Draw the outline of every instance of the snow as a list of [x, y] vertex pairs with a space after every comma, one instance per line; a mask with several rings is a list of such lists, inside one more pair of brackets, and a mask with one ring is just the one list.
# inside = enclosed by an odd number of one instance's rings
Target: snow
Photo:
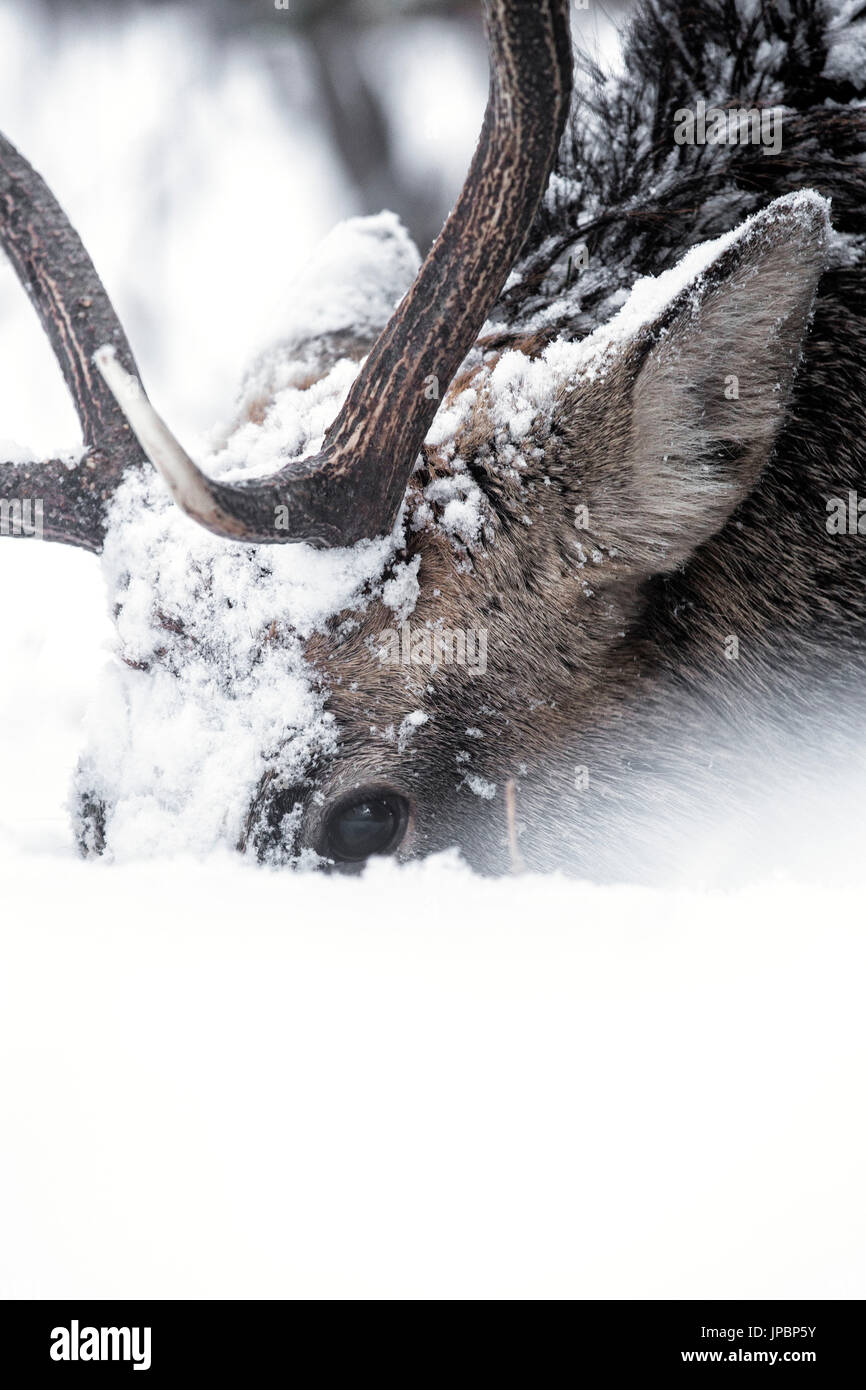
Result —
[[[277, 759], [281, 775], [301, 780], [312, 758], [335, 747], [335, 734], [320, 683], [304, 659], [303, 642], [342, 610], [361, 610], [380, 595], [402, 622], [413, 610], [418, 593], [418, 558], [408, 564], [394, 561], [402, 523], [391, 537], [361, 542], [349, 550], [321, 552], [305, 545], [258, 547], [225, 542], [187, 520], [170, 501], [162, 482], [149, 471], [129, 477], [116, 495], [102, 561], [111, 612], [116, 614], [118, 660], [106, 673], [86, 722], [87, 744], [75, 781], [81, 795], [106, 804], [106, 852], [117, 861], [163, 852], [200, 852], [237, 844], [256, 786]], [[305, 381], [304, 346], [313, 335], [335, 331], [376, 336], [418, 271], [418, 253], [394, 217], [387, 216], [353, 220], [337, 228], [300, 276], [285, 319], [283, 346], [263, 356], [243, 386], [246, 400], [273, 389], [273, 404], [256, 424], [243, 420], [202, 464], [214, 476], [271, 474], [287, 460], [318, 449], [358, 370], [358, 363], [343, 357], [316, 382]]]
[[866, 1145], [859, 1095], [864, 1059], [861, 987], [866, 958], [855, 894], [768, 884], [736, 895], [591, 889], [547, 877], [483, 883], [446, 860], [401, 871], [384, 864], [351, 882], [241, 869], [226, 860], [102, 870], [35, 853], [5, 876], [0, 985], [0, 1094], [6, 1139], [0, 1151], [1, 1292], [4, 1297], [699, 1298], [862, 1297], [866, 1224], [862, 1182]]
[[[291, 321], [290, 336], [297, 341], [347, 329], [375, 334], [392, 313], [394, 305], [412, 285], [421, 263], [419, 252], [399, 220], [393, 213], [385, 212], [375, 216], [348, 219], [335, 227], [314, 252], [289, 291]], [[328, 293], [321, 292], [326, 284]]]
[[464, 781], [473, 794], [483, 799], [489, 800], [495, 797], [497, 789], [496, 784], [485, 779], [476, 774], [466, 774]]
[[807, 188], [782, 197], [722, 235], [692, 247], [668, 271], [640, 277], [628, 293], [622, 293], [609, 319], [577, 342], [559, 336], [534, 359], [517, 350], [503, 351], [491, 369], [481, 365], [471, 386], [445, 401], [428, 435], [428, 443], [434, 444], [454, 466], [453, 476], [437, 480], [424, 491], [428, 502], [447, 502], [439, 523], [468, 547], [483, 531], [484, 499], [470, 475], [462, 471], [456, 440], [482, 400], [495, 428], [493, 445], [498, 463], [517, 468], [526, 467], [525, 450], [532, 431], [549, 423], [562, 391], [582, 377], [591, 379], [606, 372], [617, 353], [685, 291], [698, 295], [708, 271], [724, 252], [780, 217], [821, 219], [829, 233], [829, 201]]
[[453, 471], [450, 476], [436, 479], [424, 489], [425, 502], [432, 504], [434, 511], [428, 515], [436, 517], [436, 524], [460, 546], [470, 547], [482, 534], [487, 507], [483, 494], [477, 483], [465, 469], [465, 463], [452, 450], [442, 450], [445, 458], [450, 451]]
[[560, 389], [579, 374], [596, 376], [609, 365], [612, 355], [636, 336], [642, 328], [656, 321], [670, 304], [688, 288], [697, 294], [708, 270], [728, 248], [754, 235], [759, 225], [766, 225], [783, 216], [814, 218], [817, 213], [829, 228], [829, 201], [808, 188], [783, 196], [721, 236], [691, 247], [673, 267], [655, 276], [640, 276], [612, 318], [577, 343], [558, 338], [537, 358], [530, 360], [516, 350], [503, 354], [490, 376], [491, 402], [495, 424], [515, 442], [523, 440], [542, 411], [550, 411]]
[[130, 477], [116, 497], [112, 530], [101, 559], [116, 619], [118, 661], [106, 672], [86, 721], [87, 745], [77, 777], [81, 791], [103, 797], [109, 808], [107, 838], [110, 855], [121, 860], [166, 850], [203, 852], [235, 843], [259, 777], [278, 753], [283, 771], [300, 776], [313, 753], [333, 746], [332, 722], [303, 655], [303, 641], [337, 611], [365, 606], [394, 550], [391, 538], [361, 543], [349, 551], [321, 552], [306, 546], [253, 547], [220, 541], [185, 518], [169, 500], [161, 482], [150, 474]]
[[14, 440], [0, 437], [0, 456], [5, 461], [13, 463], [31, 463], [36, 461], [36, 456], [31, 448]]
[[401, 722], [397, 735], [399, 752], [403, 752], [408, 746], [415, 732], [428, 722], [429, 717], [425, 711], [418, 709], [407, 714]]
[[394, 612], [396, 621], [400, 623], [404, 622], [414, 610], [420, 591], [418, 576], [420, 565], [420, 556], [415, 556], [411, 561], [398, 563], [392, 567], [391, 576], [382, 586], [381, 595], [382, 602]]
[[824, 77], [843, 81], [847, 79], [859, 80], [866, 66], [866, 20], [860, 0], [845, 0], [837, 9], [828, 26], [829, 39], [827, 60], [824, 69]]
[[[856, 791], [825, 770], [849, 836], [828, 828], [825, 881], [791, 875], [713, 891], [698, 886], [712, 864], [690, 865], [691, 887], [637, 891], [528, 875], [497, 882], [473, 877], [452, 854], [403, 869], [381, 861], [351, 880], [255, 867], [230, 851], [249, 792], [275, 745], [299, 768], [334, 736], [301, 649], [333, 612], [383, 596], [399, 621], [414, 608], [418, 571], [392, 564], [395, 537], [336, 553], [218, 543], [172, 508], [157, 478], [127, 481], [101, 569], [89, 554], [32, 543], [0, 544], [0, 589], [5, 597], [0, 715], [2, 922], [0, 926], [1, 1295], [5, 1297], [442, 1297], [711, 1298], [862, 1297], [866, 1281], [865, 1125], [858, 1097], [864, 1068], [862, 892]], [[316, 446], [358, 369], [348, 358], [303, 393], [286, 356], [261, 360], [253, 373], [283, 373], [276, 405], [260, 426], [200, 433], [225, 412], [237, 371], [275, 327], [302, 340], [349, 295], [354, 324], [368, 327], [405, 289], [414, 253], [393, 218], [343, 224], [318, 253], [315, 283], [289, 273], [330, 222], [353, 209], [310, 129], [287, 141], [269, 98], [236, 65], [201, 84], [199, 113], [181, 140], [155, 70], [175, 89], [190, 81], [195, 50], [176, 15], [137, 15], [111, 37], [73, 26], [52, 51], [27, 18], [0, 13], [0, 86], [11, 132], [60, 191], [120, 304], [152, 395], [199, 462], [221, 477], [262, 471]], [[489, 376], [503, 446], [519, 469], [529, 413], [545, 410], [557, 385], [635, 329], [711, 263], [717, 244], [671, 277], [643, 283], [585, 357], [557, 343], [537, 365], [504, 358]], [[2, 429], [49, 453], [75, 439], [73, 420], [29, 307], [0, 268]], [[160, 254], [130, 253], [149, 161], [130, 136], [160, 97], [171, 124], [172, 172]], [[89, 773], [115, 805], [110, 862], [76, 859], [66, 802], [82, 744]], [[481, 494], [453, 454], [454, 475], [427, 488], [428, 523], [445, 527], [457, 548], [472, 546], [485, 522]], [[430, 435], [446, 450], [477, 399], [471, 390], [444, 406]], [[98, 103], [100, 175], [80, 187], [75, 150], [92, 128]], [[426, 717], [418, 709], [396, 735], [409, 741]], [[31, 100], [33, 70], [55, 101]], [[184, 191], [190, 167], [199, 170], [198, 195]], [[144, 287], [124, 267], [147, 264]], [[449, 123], [461, 100], [448, 89]], [[219, 320], [238, 326], [228, 344]]]
[[805, 217], [811, 224], [818, 215], [829, 230], [829, 201], [812, 190], [805, 189], [781, 197], [721, 236], [691, 247], [676, 265], [656, 276], [641, 277], [635, 284], [623, 306], [608, 324], [604, 325], [586, 340], [585, 352], [592, 355], [633, 338], [640, 328], [658, 318], [667, 306], [687, 288], [699, 285], [701, 279], [722, 254], [732, 246], [753, 236], [759, 226], [767, 226], [783, 217]]

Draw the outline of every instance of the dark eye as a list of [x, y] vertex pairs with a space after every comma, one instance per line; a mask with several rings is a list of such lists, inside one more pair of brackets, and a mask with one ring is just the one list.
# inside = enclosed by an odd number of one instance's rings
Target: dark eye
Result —
[[361, 861], [372, 855], [388, 854], [396, 849], [403, 837], [408, 819], [408, 807], [403, 798], [392, 794], [374, 794], [344, 803], [331, 813], [326, 824], [327, 855], [337, 860], [354, 862]]

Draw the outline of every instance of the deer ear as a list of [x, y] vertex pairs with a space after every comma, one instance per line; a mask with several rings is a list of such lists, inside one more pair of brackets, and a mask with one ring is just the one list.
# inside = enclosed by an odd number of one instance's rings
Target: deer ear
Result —
[[632, 481], [638, 492], [637, 516], [663, 571], [679, 567], [695, 547], [718, 531], [755, 486], [773, 450], [784, 415], [825, 256], [829, 230], [827, 203], [815, 194], [804, 193], [783, 197], [748, 222], [694, 282], [675, 298], [638, 344], [645, 354], [634, 383], [631, 418]]

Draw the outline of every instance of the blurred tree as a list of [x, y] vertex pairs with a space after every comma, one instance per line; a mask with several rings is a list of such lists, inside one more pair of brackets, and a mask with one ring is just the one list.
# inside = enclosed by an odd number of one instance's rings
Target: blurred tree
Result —
[[[477, 49], [479, 66], [485, 62], [480, 0], [34, 0], [29, 2], [50, 17], [96, 14], [104, 24], [109, 16], [147, 7], [192, 11], [219, 47], [255, 37], [264, 68], [278, 89], [279, 106], [289, 120], [298, 113], [296, 82], [298, 48], [312, 75], [321, 119], [362, 213], [389, 208], [401, 217], [423, 252], [438, 233], [451, 204], [449, 191], [430, 168], [418, 168], [414, 177], [398, 165], [396, 134], [379, 74], [370, 72], [368, 39], [379, 30], [434, 17], [454, 27], [462, 42]], [[573, 0], [574, 28], [592, 43], [598, 24], [619, 22], [634, 0]]]
[[458, 27], [467, 44], [474, 44], [483, 63], [483, 33], [479, 0], [287, 0], [239, 0], [35, 0], [47, 20], [97, 17], [102, 25], [122, 13], [150, 7], [192, 11], [218, 46], [253, 38], [267, 76], [278, 88], [279, 106], [289, 120], [298, 110], [293, 74], [297, 71], [298, 49], [312, 73], [321, 122], [328, 131], [337, 156], [362, 212], [377, 212], [386, 206], [402, 218], [420, 247], [425, 250], [438, 233], [448, 209], [449, 195], [429, 169], [419, 169], [415, 179], [397, 166], [397, 143], [382, 86], [368, 67], [369, 46], [364, 42], [381, 26], [433, 16]]

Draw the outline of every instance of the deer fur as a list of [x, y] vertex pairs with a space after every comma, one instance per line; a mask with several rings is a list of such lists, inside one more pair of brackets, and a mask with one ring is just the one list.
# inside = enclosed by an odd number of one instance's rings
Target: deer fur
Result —
[[[468, 573], [436, 528], [412, 532], [403, 558], [421, 558], [413, 626], [488, 627], [489, 666], [480, 681], [459, 670], [395, 672], [377, 665], [375, 640], [392, 616], [375, 607], [346, 638], [316, 636], [308, 653], [330, 688], [329, 703], [341, 732], [340, 753], [301, 787], [272, 785], [250, 838], [264, 848], [286, 805], [301, 805], [300, 839], [316, 845], [326, 807], [356, 786], [396, 785], [416, 807], [401, 854], [427, 853], [457, 844], [475, 867], [500, 873], [512, 866], [505, 788], [515, 786], [522, 863], [611, 879], [652, 876], [676, 865], [685, 831], [723, 802], [748, 825], [766, 814], [767, 769], [839, 740], [857, 757], [866, 631], [863, 538], [826, 534], [826, 500], [864, 486], [864, 230], [864, 114], [846, 103], [855, 94], [854, 75], [834, 76], [833, 49], [852, 33], [827, 5], [803, 4], [769, 7], [648, 5], [637, 13], [619, 86], [596, 79], [593, 126], [578, 99], [560, 168], [586, 170], [581, 202], [550, 198], [488, 336], [488, 361], [461, 376], [451, 395], [465, 390], [535, 331], [534, 354], [561, 334], [577, 340], [605, 321], [618, 288], [642, 273], [664, 270], [687, 249], [794, 188], [811, 187], [830, 199], [834, 236], [817, 201], [768, 213], [624, 350], [600, 379], [563, 388], [551, 418], [533, 423], [531, 452], [516, 469], [498, 456], [498, 437], [481, 403], [454, 448], [483, 493], [488, 515]], [[704, 97], [749, 106], [763, 86], [786, 111], [782, 156], [722, 146], [680, 150], [671, 173], [673, 110]], [[578, 219], [592, 270], [587, 294], [554, 297], [575, 244]], [[410, 513], [429, 482], [453, 466], [430, 447], [410, 489]], [[398, 749], [385, 736], [415, 707], [427, 715], [408, 748]], [[744, 388], [736, 402], [724, 399], [724, 379], [734, 372]], [[590, 530], [575, 531], [575, 509], [588, 510]], [[724, 88], [731, 67], [742, 74], [737, 91]], [[757, 63], [773, 41], [773, 72]], [[740, 644], [738, 660], [726, 659], [731, 636]], [[470, 777], [496, 793], [474, 795]], [[653, 185], [666, 171], [663, 200]]]

